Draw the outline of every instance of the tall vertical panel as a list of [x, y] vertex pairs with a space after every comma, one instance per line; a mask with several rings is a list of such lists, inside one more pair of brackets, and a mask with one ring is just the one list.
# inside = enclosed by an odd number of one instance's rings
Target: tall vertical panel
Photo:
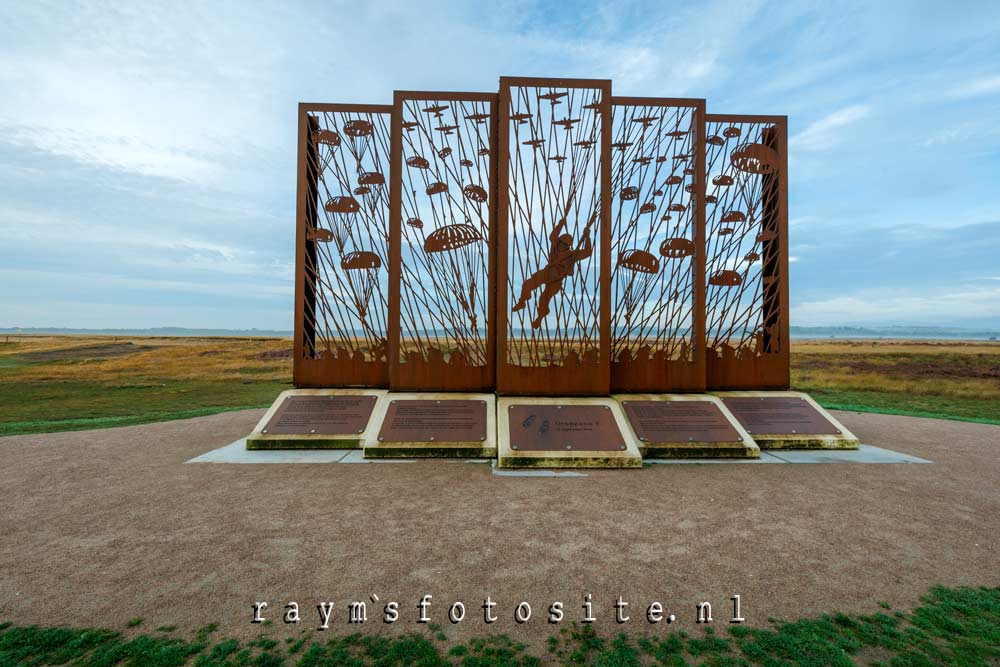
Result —
[[707, 172], [706, 197], [706, 291], [707, 380], [709, 389], [787, 388], [790, 382], [789, 356], [786, 116], [708, 115], [706, 119]]
[[610, 337], [609, 333], [611, 81], [602, 80], [557, 79], [501, 77], [498, 130], [498, 352], [497, 391], [509, 394], [605, 394], [610, 388]]
[[615, 98], [612, 107], [612, 146], [611, 319], [611, 390], [628, 392], [702, 390], [705, 386], [704, 320], [704, 119], [705, 101], [658, 98]]
[[293, 374], [296, 386], [386, 386], [388, 382], [387, 348], [388, 228], [389, 201], [388, 192], [389, 132], [392, 106], [379, 105], [319, 104], [299, 106], [299, 142], [297, 208], [296, 309]]
[[495, 361], [494, 208], [495, 153], [493, 146], [497, 94], [412, 92], [397, 91], [394, 98], [390, 232], [390, 387], [396, 389], [461, 390], [493, 389], [495, 374]]

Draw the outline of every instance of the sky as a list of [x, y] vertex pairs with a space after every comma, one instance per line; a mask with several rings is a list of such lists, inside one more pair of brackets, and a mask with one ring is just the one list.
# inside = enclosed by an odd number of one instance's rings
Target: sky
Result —
[[1000, 2], [584, 2], [199, 2], [87, 3], [0, 0], [0, 327], [144, 328], [157, 327], [292, 329], [296, 115], [298, 102], [391, 102], [393, 89], [496, 91], [500, 75], [611, 78], [615, 95], [706, 97], [709, 112], [788, 115], [791, 324], [800, 326], [893, 325], [1000, 327]]

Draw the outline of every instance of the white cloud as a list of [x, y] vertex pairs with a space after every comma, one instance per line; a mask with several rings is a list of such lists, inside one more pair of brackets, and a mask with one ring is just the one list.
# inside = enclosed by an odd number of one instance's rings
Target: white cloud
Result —
[[868, 116], [870, 109], [864, 105], [853, 105], [833, 112], [815, 121], [800, 132], [792, 136], [789, 141], [790, 145], [793, 149], [818, 150], [828, 148], [838, 142], [841, 136], [840, 130]]
[[949, 326], [959, 322], [982, 321], [1000, 312], [1000, 287], [955, 286], [918, 292], [909, 290], [881, 288], [857, 291], [851, 294], [793, 304], [790, 315], [792, 324], [804, 326], [823, 326], [853, 324], [885, 325], [890, 324], [936, 325]]

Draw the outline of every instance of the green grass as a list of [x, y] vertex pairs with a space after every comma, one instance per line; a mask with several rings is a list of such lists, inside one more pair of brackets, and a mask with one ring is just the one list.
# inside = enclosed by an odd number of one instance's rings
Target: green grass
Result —
[[795, 389], [809, 393], [823, 407], [829, 409], [945, 419], [1000, 425], [1000, 402], [994, 399], [980, 399], [961, 397], [954, 397], [857, 390], [834, 390], [798, 385]]
[[12, 382], [0, 383], [0, 436], [115, 427], [202, 416], [233, 410], [268, 407], [280, 392], [291, 387], [290, 383], [276, 381], [244, 382], [177, 380], [139, 382], [117, 385], [60, 380], [56, 381]]
[[203, 628], [190, 640], [173, 637], [140, 635], [128, 637], [111, 630], [27, 627], [0, 624], [0, 667], [40, 667], [45, 665], [167, 667], [232, 667], [243, 666], [268, 667], [392, 667], [408, 665], [423, 667], [535, 667], [542, 665], [573, 665], [597, 667], [685, 666], [726, 667], [852, 667], [856, 665], [880, 665], [884, 667], [920, 667], [942, 665], [961, 667], [988, 667], [1000, 664], [1000, 588], [954, 588], [934, 587], [912, 613], [860, 615], [834, 614], [817, 618], [774, 622], [767, 629], [728, 625], [724, 634], [709, 626], [691, 636], [681, 631], [665, 631], [636, 639], [623, 633], [610, 637], [599, 636], [592, 625], [571, 624], [549, 639], [546, 652], [540, 657], [506, 635], [477, 638], [447, 647], [429, 634], [408, 634], [392, 638], [377, 634], [354, 634], [330, 638], [277, 642], [264, 634], [242, 646], [236, 639], [209, 640], [216, 626]]

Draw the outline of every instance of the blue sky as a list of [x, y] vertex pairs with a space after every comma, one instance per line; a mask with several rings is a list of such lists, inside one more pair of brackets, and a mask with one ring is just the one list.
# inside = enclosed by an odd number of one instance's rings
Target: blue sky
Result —
[[792, 323], [797, 325], [906, 324], [1000, 327], [1000, 2], [730, 2], [699, 3], [421, 2], [215, 3], [0, 2], [0, 326], [292, 328], [292, 299], [296, 104], [301, 101], [390, 103], [393, 89], [496, 90], [499, 75], [612, 78], [616, 95], [706, 97], [710, 112], [788, 114], [790, 137], [790, 207]]

